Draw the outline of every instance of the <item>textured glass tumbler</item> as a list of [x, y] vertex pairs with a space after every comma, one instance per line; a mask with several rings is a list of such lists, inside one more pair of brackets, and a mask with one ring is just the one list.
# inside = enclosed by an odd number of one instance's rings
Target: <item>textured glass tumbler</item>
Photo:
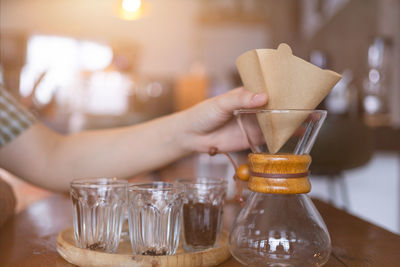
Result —
[[94, 250], [102, 250], [111, 253], [117, 252], [124, 216], [124, 210], [126, 205], [127, 193], [127, 181], [121, 180], [114, 178], [92, 178], [90, 179], [80, 179], [72, 181], [70, 185], [70, 192], [73, 205], [73, 220], [75, 240], [77, 247], [84, 248], [88, 248]]
[[130, 237], [133, 251], [134, 254], [145, 255], [171, 255], [175, 254], [179, 243], [179, 237], [182, 219], [182, 208], [184, 187], [178, 184], [159, 182], [142, 184], [133, 184], [128, 187], [128, 213]]
[[222, 229], [223, 208], [227, 187], [227, 182], [222, 178], [198, 178], [193, 180], [179, 180], [179, 182], [185, 185], [185, 193], [183, 209], [183, 246], [186, 251], [198, 251], [214, 247], [217, 245]]

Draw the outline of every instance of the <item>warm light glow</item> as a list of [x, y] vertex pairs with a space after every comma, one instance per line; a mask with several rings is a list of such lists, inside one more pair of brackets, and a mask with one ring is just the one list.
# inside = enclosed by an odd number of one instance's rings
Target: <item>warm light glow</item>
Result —
[[141, 18], [147, 13], [148, 9], [148, 7], [147, 2], [140, 0], [120, 0], [119, 3], [120, 3], [118, 9], [118, 16], [123, 19], [126, 20], [136, 20]]
[[139, 10], [141, 6], [141, 0], [123, 0], [122, 3], [122, 8], [127, 12], [135, 12]]

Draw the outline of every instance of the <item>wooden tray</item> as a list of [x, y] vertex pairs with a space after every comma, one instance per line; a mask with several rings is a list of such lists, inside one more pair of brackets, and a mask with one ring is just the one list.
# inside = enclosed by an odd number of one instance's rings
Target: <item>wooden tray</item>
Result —
[[86, 249], [82, 249], [75, 246], [75, 244], [73, 228], [68, 228], [59, 233], [57, 241], [57, 251], [66, 261], [79, 266], [125, 266], [158, 267], [178, 267], [205, 266], [203, 267], [215, 266], [225, 261], [231, 256], [228, 247], [228, 232], [223, 232], [221, 237], [219, 246], [217, 247], [198, 252], [186, 252], [180, 247], [175, 255], [167, 256], [151, 256], [133, 255], [129, 240], [120, 242], [118, 250], [116, 254], [113, 254]]

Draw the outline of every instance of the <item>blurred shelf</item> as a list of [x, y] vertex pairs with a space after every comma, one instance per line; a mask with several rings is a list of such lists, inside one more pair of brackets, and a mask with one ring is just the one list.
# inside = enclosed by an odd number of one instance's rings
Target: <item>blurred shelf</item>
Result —
[[400, 128], [384, 127], [375, 127], [377, 128], [372, 128], [373, 137], [374, 141], [374, 146], [375, 150], [386, 151], [400, 152]]
[[389, 128], [393, 125], [392, 121], [392, 117], [390, 113], [386, 113], [384, 114], [364, 115], [364, 123], [370, 127], [372, 128], [385, 127], [389, 127]]

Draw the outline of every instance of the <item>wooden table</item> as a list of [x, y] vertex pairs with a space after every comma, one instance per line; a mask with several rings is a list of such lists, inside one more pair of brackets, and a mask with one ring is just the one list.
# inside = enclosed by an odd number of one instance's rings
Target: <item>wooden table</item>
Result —
[[[63, 229], [71, 226], [72, 220], [71, 203], [67, 196], [56, 195], [36, 203], [12, 218], [0, 230], [0, 266], [73, 266], [58, 255], [55, 248], [57, 235]], [[333, 251], [329, 260], [325, 266], [381, 266], [385, 267], [400, 266], [400, 236], [392, 233], [344, 212], [318, 200], [313, 200], [326, 223], [332, 238]], [[238, 210], [237, 204], [227, 204], [225, 215], [229, 216], [228, 223], [232, 222]], [[243, 266], [231, 258], [220, 266], [228, 267]]]

